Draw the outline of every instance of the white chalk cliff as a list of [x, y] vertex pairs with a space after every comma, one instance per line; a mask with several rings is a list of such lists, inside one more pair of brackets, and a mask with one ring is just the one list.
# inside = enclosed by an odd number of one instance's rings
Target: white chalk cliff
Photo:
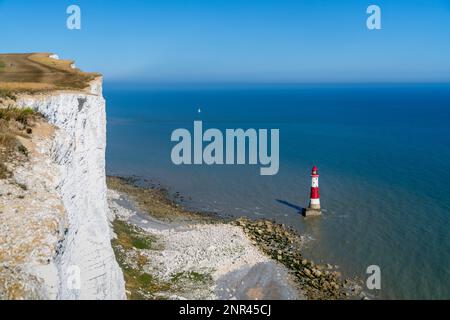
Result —
[[102, 78], [92, 81], [89, 91], [58, 91], [41, 94], [21, 96], [17, 103], [23, 107], [30, 107], [44, 115], [48, 122], [57, 127], [51, 150], [52, 161], [57, 164], [56, 192], [61, 198], [65, 211], [64, 227], [54, 260], [56, 275], [48, 275], [48, 278], [56, 278], [56, 288], [52, 288], [56, 299], [126, 299], [122, 272], [116, 261], [110, 242], [111, 236], [105, 174], [106, 122], [105, 101], [102, 95]]

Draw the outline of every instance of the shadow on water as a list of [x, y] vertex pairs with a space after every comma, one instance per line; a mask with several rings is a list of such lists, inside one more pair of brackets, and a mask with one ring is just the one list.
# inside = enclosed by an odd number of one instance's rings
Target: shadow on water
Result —
[[277, 202], [287, 206], [291, 208], [296, 210], [297, 212], [297, 214], [302, 214], [305, 208], [304, 208], [300, 206], [296, 205], [284, 200], [276, 199]]

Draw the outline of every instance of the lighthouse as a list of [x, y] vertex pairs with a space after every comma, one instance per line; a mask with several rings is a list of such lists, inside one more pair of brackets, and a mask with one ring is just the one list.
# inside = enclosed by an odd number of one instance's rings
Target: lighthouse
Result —
[[312, 216], [316, 216], [321, 215], [320, 197], [319, 192], [319, 178], [318, 169], [315, 165], [312, 169], [311, 176], [311, 189], [309, 206], [304, 211], [304, 215], [305, 217]]

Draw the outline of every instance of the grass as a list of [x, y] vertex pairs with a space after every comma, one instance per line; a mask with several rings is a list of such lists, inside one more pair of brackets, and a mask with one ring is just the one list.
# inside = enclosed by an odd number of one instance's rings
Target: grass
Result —
[[[143, 268], [147, 262], [147, 257], [139, 252], [141, 250], [149, 250], [151, 249], [158, 250], [156, 243], [157, 238], [149, 235], [145, 235], [136, 228], [126, 222], [116, 219], [113, 223], [113, 228], [117, 237], [112, 241], [112, 245], [119, 264], [122, 269], [124, 276], [129, 299], [134, 300], [159, 299], [161, 294], [172, 289], [172, 283], [158, 279], [150, 274], [144, 271]], [[130, 252], [138, 254], [133, 258], [134, 263], [130, 263], [130, 258], [128, 255]]]
[[35, 112], [29, 108], [22, 109], [14, 107], [0, 108], [0, 179], [4, 179], [10, 176], [5, 163], [11, 160], [15, 154], [20, 154], [28, 158], [28, 149], [20, 143], [17, 137], [19, 136], [24, 137], [28, 137], [28, 134], [32, 132], [31, 126], [33, 120], [36, 116]]
[[1, 100], [5, 99], [9, 99], [11, 100], [16, 101], [16, 96], [12, 91], [5, 89], [0, 89], [0, 98]]
[[209, 286], [213, 280], [211, 274], [193, 271], [179, 272], [172, 275], [167, 279], [161, 279], [156, 276], [149, 273], [145, 267], [149, 262], [144, 250], [158, 250], [162, 249], [157, 245], [157, 238], [148, 234], [144, 234], [137, 228], [126, 222], [116, 219], [113, 223], [113, 228], [116, 235], [116, 239], [112, 240], [112, 246], [117, 260], [123, 272], [125, 281], [128, 299], [135, 300], [142, 300], [165, 299], [173, 294], [188, 292]]
[[16, 121], [25, 125], [27, 125], [29, 121], [35, 113], [33, 109], [29, 108], [22, 108], [12, 107], [10, 106], [6, 108], [0, 108], [0, 119], [7, 121], [11, 121], [12, 120]]
[[9, 150], [13, 150], [17, 145], [17, 141], [15, 135], [13, 135], [8, 129], [10, 128], [5, 128], [4, 126], [0, 124], [0, 147], [5, 150], [7, 151]]
[[213, 281], [212, 276], [208, 273], [201, 273], [194, 271], [188, 271], [186, 272], [180, 272], [173, 275], [172, 275], [171, 279], [172, 283], [182, 283], [187, 280], [188, 281], [193, 282], [199, 284], [205, 284], [205, 285], [210, 283]]
[[138, 230], [127, 223], [116, 219], [113, 223], [114, 230], [117, 235], [117, 241], [119, 245], [126, 249], [136, 248], [137, 249], [157, 249], [156, 242], [158, 238], [147, 235], [144, 235], [138, 231]]
[[138, 249], [151, 249], [152, 247], [152, 241], [145, 238], [136, 238], [132, 240], [132, 246]]
[[[173, 295], [189, 297], [196, 297], [200, 295], [209, 295], [213, 281], [210, 270], [192, 270], [174, 273], [162, 279], [148, 272], [160, 267], [152, 265], [149, 257], [155, 254], [155, 250], [163, 249], [158, 239], [127, 223], [116, 219], [112, 224], [117, 237], [112, 243], [118, 262], [124, 272], [128, 299], [164, 299]], [[140, 208], [144, 212], [157, 219], [172, 221], [178, 219], [189, 219], [189, 221], [210, 222], [211, 218], [199, 214], [188, 212], [167, 198], [167, 193], [157, 188], [141, 188], [127, 179], [118, 177], [107, 177], [108, 188], [127, 194]]]
[[58, 60], [49, 58], [49, 53], [33, 53], [31, 54], [0, 54], [0, 86], [0, 90], [7, 90], [15, 92], [23, 92], [30, 93], [47, 91], [52, 90], [83, 90], [89, 87], [89, 82], [100, 76], [100, 74], [94, 73], [88, 73], [72, 68], [73, 61], [67, 60]]
[[7, 179], [10, 175], [10, 173], [7, 168], [5, 164], [0, 162], [0, 179]]
[[27, 157], [28, 157], [28, 150], [25, 146], [21, 145], [18, 146], [18, 151]]

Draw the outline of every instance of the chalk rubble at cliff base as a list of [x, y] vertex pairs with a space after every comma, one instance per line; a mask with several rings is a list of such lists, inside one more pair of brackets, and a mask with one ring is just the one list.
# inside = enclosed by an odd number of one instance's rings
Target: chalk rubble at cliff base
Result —
[[[304, 299], [303, 294], [295, 288], [288, 272], [284, 267], [260, 252], [257, 247], [253, 245], [240, 227], [224, 223], [187, 223], [167, 222], [155, 219], [145, 214], [140, 214], [138, 210], [126, 195], [113, 190], [108, 190], [108, 197], [111, 210], [117, 218], [141, 229], [144, 233], [157, 239], [153, 245], [145, 250], [133, 248], [120, 254], [126, 255], [125, 262], [129, 266], [136, 267], [135, 261], [144, 259], [145, 263], [141, 267], [142, 274], [147, 274], [168, 286], [160, 286], [161, 291], [147, 297], [148, 298], [185, 299]], [[176, 285], [183, 278], [183, 286]], [[209, 277], [211, 281], [201, 281]], [[192, 275], [190, 282], [188, 275]]]

